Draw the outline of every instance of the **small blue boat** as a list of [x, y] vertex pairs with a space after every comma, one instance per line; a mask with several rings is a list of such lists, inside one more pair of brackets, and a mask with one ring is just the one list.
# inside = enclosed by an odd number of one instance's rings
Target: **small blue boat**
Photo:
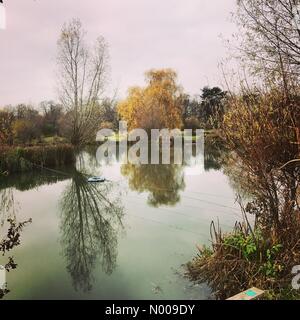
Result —
[[104, 182], [107, 180], [103, 177], [97, 177], [96, 176], [88, 178], [88, 182], [93, 183], [99, 183]]

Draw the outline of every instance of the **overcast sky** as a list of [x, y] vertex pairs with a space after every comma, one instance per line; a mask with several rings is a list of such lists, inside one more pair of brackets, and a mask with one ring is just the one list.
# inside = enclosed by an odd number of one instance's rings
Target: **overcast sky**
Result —
[[177, 71], [180, 83], [189, 94], [197, 94], [204, 85], [221, 85], [222, 77], [217, 65], [226, 55], [227, 51], [220, 36], [229, 38], [235, 30], [235, 26], [230, 20], [230, 14], [235, 8], [235, 0], [3, 0], [6, 7], [7, 25], [6, 30], [0, 30], [0, 106], [23, 102], [35, 104], [43, 100], [57, 99], [55, 87], [55, 67], [56, 43], [62, 24], [74, 17], [80, 18], [88, 35], [88, 39], [92, 40], [102, 34], [109, 44], [111, 72], [111, 88], [117, 88], [119, 97], [124, 97], [129, 86], [136, 85], [143, 85], [145, 71], [152, 68], [170, 67]]

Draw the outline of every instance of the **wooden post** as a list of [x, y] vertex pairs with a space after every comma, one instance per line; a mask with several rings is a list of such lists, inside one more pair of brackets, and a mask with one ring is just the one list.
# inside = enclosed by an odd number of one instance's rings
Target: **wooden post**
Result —
[[260, 298], [264, 295], [265, 291], [258, 289], [254, 287], [252, 288], [247, 290], [232, 297], [226, 300], [256, 300]]

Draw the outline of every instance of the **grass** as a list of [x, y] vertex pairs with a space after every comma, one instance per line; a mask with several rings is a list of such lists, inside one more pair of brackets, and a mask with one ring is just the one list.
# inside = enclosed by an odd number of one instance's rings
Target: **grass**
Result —
[[50, 136], [48, 137], [43, 137], [42, 139], [42, 143], [45, 144], [57, 144], [66, 143], [68, 142], [66, 138], [61, 137], [57, 136]]
[[126, 140], [127, 136], [123, 134], [123, 135], [118, 134], [120, 133], [116, 133], [112, 136], [108, 137], [108, 140], [111, 141], [120, 142]]
[[[114, 133], [114, 135], [110, 136], [107, 140], [111, 141], [120, 142], [126, 140], [127, 136], [124, 134], [120, 135], [119, 133]], [[204, 132], [205, 136], [214, 137], [218, 136], [218, 132], [215, 130], [205, 130]], [[190, 138], [191, 137], [186, 137], [187, 140], [193, 140], [191, 141], [196, 142], [196, 136], [194, 135]], [[183, 130], [182, 133], [183, 135]]]

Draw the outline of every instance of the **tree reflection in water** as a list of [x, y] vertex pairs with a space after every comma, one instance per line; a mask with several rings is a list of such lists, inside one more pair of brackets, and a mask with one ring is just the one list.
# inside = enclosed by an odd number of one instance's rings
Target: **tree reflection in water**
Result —
[[148, 202], [150, 206], [157, 207], [162, 205], [175, 206], [180, 200], [179, 191], [184, 190], [185, 186], [184, 180], [183, 169], [182, 165], [173, 165], [175, 164], [165, 165], [160, 164], [154, 165], [142, 165], [124, 164], [121, 169], [121, 173], [128, 178], [130, 188], [141, 193], [144, 192], [149, 192]]
[[[28, 221], [18, 222], [17, 218], [19, 205], [16, 200], [15, 193], [16, 190], [29, 190], [37, 186], [47, 183], [56, 182], [59, 178], [51, 176], [46, 177], [39, 172], [32, 173], [28, 174], [8, 175], [1, 175], [0, 184], [0, 199], [1, 203], [0, 210], [0, 254], [3, 256], [12, 250], [17, 246], [21, 245], [20, 239], [23, 228], [32, 221], [31, 217]], [[8, 257], [4, 266], [4, 269], [8, 272], [18, 267], [13, 257]], [[0, 288], [0, 299], [11, 291], [5, 286], [4, 288]]]
[[108, 274], [112, 273], [116, 266], [118, 235], [123, 228], [122, 221], [124, 214], [123, 208], [120, 204], [119, 195], [116, 194], [113, 183], [108, 182], [99, 184], [88, 183], [86, 175], [76, 171], [72, 175], [71, 181], [64, 192], [61, 201], [61, 212], [62, 218], [61, 223], [62, 241], [63, 253], [67, 261], [67, 269], [71, 276], [74, 288], [89, 292], [92, 288], [93, 279], [92, 272], [97, 262], [100, 261], [103, 271]]
[[16, 218], [16, 208], [15, 201], [14, 192], [13, 188], [8, 188], [0, 190], [0, 199], [1, 203], [0, 210], [0, 225], [2, 228], [4, 224], [8, 219], [15, 220]]
[[[192, 154], [189, 155], [190, 158], [184, 161], [183, 165], [168, 164], [168, 165], [161, 164], [153, 165], [149, 164], [143, 165], [126, 164], [122, 165], [121, 170], [122, 175], [128, 178], [129, 186], [131, 189], [140, 193], [145, 192], [149, 192], [148, 202], [150, 206], [157, 207], [162, 205], [175, 206], [180, 200], [179, 192], [185, 190], [184, 173], [184, 167], [189, 166], [191, 157], [195, 157], [196, 153], [195, 145], [194, 144]], [[216, 170], [221, 170], [227, 151], [220, 139], [216, 137], [207, 137], [205, 143], [205, 148], [204, 167], [205, 171]], [[171, 157], [173, 156], [173, 152], [171, 152]], [[171, 162], [174, 160], [172, 157]]]
[[216, 170], [221, 170], [223, 166], [226, 161], [226, 158], [228, 151], [223, 142], [220, 138], [216, 137], [207, 137], [205, 143], [205, 154], [204, 161], [205, 171]]

